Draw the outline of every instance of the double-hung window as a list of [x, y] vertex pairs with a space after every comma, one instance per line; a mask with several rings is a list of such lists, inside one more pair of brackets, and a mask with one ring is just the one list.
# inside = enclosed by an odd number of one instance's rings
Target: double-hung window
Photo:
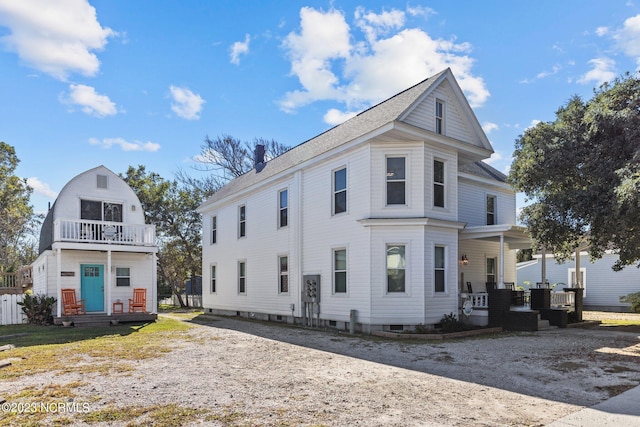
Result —
[[486, 200], [486, 225], [496, 225], [496, 196], [491, 195], [487, 195]]
[[335, 249], [333, 253], [334, 293], [347, 293], [347, 250], [343, 248], [344, 249]]
[[405, 255], [406, 249], [404, 245], [388, 244], [386, 247], [386, 260], [387, 282], [387, 292], [390, 293], [405, 292], [406, 286], [406, 257]]
[[238, 292], [242, 294], [246, 293], [246, 262], [244, 261], [239, 261], [238, 264]]
[[288, 280], [288, 256], [278, 256], [279, 280], [279, 293], [289, 293]]
[[215, 215], [211, 217], [211, 229], [210, 244], [214, 244], [217, 243], [217, 215], [216, 217]]
[[246, 235], [246, 206], [242, 204], [239, 208], [238, 215], [238, 236], [241, 237], [245, 237]]
[[445, 207], [445, 167], [444, 162], [438, 160], [434, 160], [433, 165], [433, 205], [436, 207]]
[[406, 157], [386, 157], [386, 205], [406, 205]]
[[434, 251], [434, 288], [435, 292], [439, 293], [445, 292], [446, 287], [445, 286], [445, 246], [435, 246]]
[[211, 276], [210, 281], [211, 279], [210, 286], [211, 293], [216, 293], [216, 283], [217, 279], [216, 274], [216, 265], [211, 265]]
[[121, 286], [130, 286], [130, 268], [126, 267], [116, 267], [116, 286], [120, 287]]
[[280, 228], [288, 226], [288, 190], [285, 189], [278, 192], [279, 213], [278, 224]]
[[496, 284], [496, 280], [497, 276], [496, 271], [496, 258], [487, 258], [486, 261], [486, 281], [487, 283]]
[[342, 213], [347, 211], [347, 168], [342, 168], [333, 172], [333, 215], [337, 214]]
[[440, 134], [444, 134], [444, 102], [440, 100], [436, 100], [435, 109], [435, 133]]

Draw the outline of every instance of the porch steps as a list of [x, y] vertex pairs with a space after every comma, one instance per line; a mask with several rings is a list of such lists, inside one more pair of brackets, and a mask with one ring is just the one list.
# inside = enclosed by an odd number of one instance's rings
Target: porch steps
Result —
[[538, 315], [538, 331], [549, 330], [556, 328], [558, 327], [554, 326], [551, 326], [549, 322], [549, 320], [542, 320], [540, 317], [540, 315]]

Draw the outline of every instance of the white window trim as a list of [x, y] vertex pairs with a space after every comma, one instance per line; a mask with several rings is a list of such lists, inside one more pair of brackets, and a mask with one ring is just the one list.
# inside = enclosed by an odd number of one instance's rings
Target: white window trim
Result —
[[[217, 215], [215, 214], [211, 215], [210, 228], [211, 226], [210, 233], [210, 245], [212, 245], [217, 244], [218, 236], [218, 232], [217, 234], [218, 229], [217, 224]], [[215, 242], [213, 237], [214, 231], [216, 236], [215, 240]], [[214, 221], [216, 225], [214, 229], [214, 223]]]
[[[392, 241], [394, 242], [384, 242], [384, 256], [382, 265], [383, 269], [383, 295], [390, 297], [410, 297], [411, 270], [410, 259], [410, 247], [409, 242]], [[387, 251], [389, 246], [404, 246], [405, 250], [405, 288], [403, 292], [389, 292], [388, 285]]]
[[[114, 278], [115, 282], [114, 284], [116, 288], [127, 288], [127, 287], [131, 288], [132, 286], [132, 268], [129, 266], [115, 266], [114, 269]], [[129, 280], [129, 285], [125, 286], [117, 286], [118, 278], [128, 278]], [[123, 269], [125, 268], [129, 270], [129, 275], [127, 276], [118, 276], [117, 271], [118, 273], [118, 269]]]
[[[583, 296], [586, 296], [587, 290], [587, 274], [586, 267], [581, 267], [580, 270], [582, 274], [583, 280], [582, 287], [583, 285]], [[567, 283], [568, 287], [573, 287], [574, 285], [572, 282], [572, 274], [576, 273], [576, 267], [572, 267], [568, 269]], [[559, 289], [560, 292], [563, 289]]]
[[[246, 204], [242, 204], [238, 206], [237, 217], [238, 223], [238, 227], [237, 231], [238, 239], [245, 238], [246, 238], [247, 234], [247, 213]], [[244, 207], [244, 220], [241, 219], [241, 212]], [[244, 222], [244, 235], [240, 234], [242, 233], [242, 225]]]
[[[290, 214], [289, 205], [289, 191], [288, 186], [287, 188], [283, 188], [277, 191], [277, 204], [278, 208], [277, 215], [277, 225], [278, 229], [283, 228], [287, 228], [289, 225]], [[282, 210], [287, 210], [287, 224], [283, 226], [281, 223], [281, 214]], [[283, 192], [287, 192], [287, 205], [283, 208], [281, 205], [281, 196]]]
[[494, 225], [498, 224], [498, 220], [497, 209], [498, 199], [497, 195], [489, 193], [485, 193], [485, 225], [489, 225], [491, 224], [487, 224], [487, 219], [489, 212], [487, 208], [488, 200], [489, 198], [493, 198], [494, 202], [493, 219], [493, 224], [490, 225]]
[[[217, 263], [213, 263], [209, 265], [209, 293], [212, 294], [217, 294], [218, 285], [217, 281], [218, 271], [217, 267]], [[214, 278], [216, 282], [215, 291], [211, 288], [213, 288], [213, 282]], [[212, 270], [214, 267], [216, 272], [215, 276], [212, 274]]]
[[[291, 284], [290, 277], [291, 279], [290, 270], [290, 258], [289, 254], [278, 254], [277, 257], [277, 262], [278, 282], [277, 280], [278, 294], [281, 295], [290, 295]], [[285, 257], [287, 258], [287, 270], [286, 275], [288, 278], [288, 289], [285, 293], [281, 289], [281, 283], [280, 281], [282, 276], [282, 272], [280, 269], [281, 264], [280, 263], [281, 258]]]
[[[449, 276], [449, 265], [448, 246], [444, 244], [438, 244], [434, 244], [432, 249], [433, 259], [433, 292], [434, 296], [445, 296], [449, 294], [448, 278]], [[435, 255], [435, 251], [437, 247], [443, 248], [444, 254], [444, 269], [443, 267], [444, 275], [444, 291], [436, 291], [435, 287], [436, 283], [435, 277], [436, 277]]]
[[[409, 178], [411, 173], [410, 168], [410, 157], [409, 153], [404, 152], [402, 153], [386, 153], [384, 159], [384, 182], [383, 186], [384, 198], [384, 208], [396, 209], [400, 208], [404, 209], [410, 206], [410, 195], [411, 195]], [[386, 175], [387, 171], [387, 158], [404, 158], [405, 160], [404, 164], [405, 170], [405, 177], [403, 181], [405, 185], [405, 204], [388, 204], [388, 198], [387, 183], [389, 182]], [[392, 182], [398, 182], [401, 180], [391, 181]]]
[[[348, 177], [349, 170], [347, 165], [343, 165], [336, 168], [331, 171], [332, 182], [331, 193], [331, 216], [339, 216], [347, 214], [349, 211], [349, 175]], [[344, 212], [336, 213], [335, 199], [335, 195], [338, 193], [335, 188], [336, 184], [335, 176], [336, 172], [343, 170], [345, 170], [345, 189], [340, 191], [340, 192], [344, 191], [346, 195], [346, 208]]]
[[[331, 288], [331, 292], [333, 296], [345, 296], [349, 294], [350, 287], [349, 284], [349, 251], [347, 245], [342, 245], [340, 246], [332, 247], [331, 252], [331, 280], [332, 284]], [[335, 273], [337, 272], [335, 268], [335, 252], [339, 250], [344, 250], [346, 257], [345, 261], [346, 265], [346, 269], [343, 271], [345, 272], [346, 286], [345, 292], [336, 292], [335, 287], [336, 286], [335, 279]], [[338, 270], [339, 272], [343, 270]]]
[[[434, 133], [441, 135], [446, 135], [446, 119], [445, 121], [446, 113], [446, 103], [443, 99], [436, 98], [434, 106]], [[440, 116], [437, 115], [437, 105], [439, 102], [442, 106], [442, 115]], [[437, 131], [437, 124], [439, 118], [441, 124], [440, 128], [441, 132], [439, 134]]]
[[[238, 260], [237, 265], [237, 291], [238, 295], [246, 295], [247, 293], [247, 264], [246, 259], [242, 259], [244, 260]], [[244, 291], [240, 291], [240, 282], [243, 277], [244, 279]], [[241, 268], [240, 267], [241, 264], [244, 264], [244, 276], [240, 275]]]
[[[449, 205], [448, 200], [448, 189], [447, 178], [448, 162], [441, 158], [433, 157], [432, 162], [432, 171], [431, 175], [432, 185], [432, 208], [442, 210], [447, 210]], [[435, 206], [435, 186], [439, 185], [443, 187], [443, 200], [444, 206]], [[439, 162], [443, 164], [443, 182], [438, 184], [435, 180], [435, 162]]]

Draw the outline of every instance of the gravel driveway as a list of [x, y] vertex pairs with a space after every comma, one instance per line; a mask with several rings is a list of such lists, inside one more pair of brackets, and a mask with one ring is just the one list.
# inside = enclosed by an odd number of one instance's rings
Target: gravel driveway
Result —
[[[96, 407], [138, 405], [171, 404], [205, 409], [216, 415], [216, 420], [193, 425], [222, 425], [433, 426], [541, 426], [586, 406], [592, 405], [640, 384], [640, 338], [638, 334], [589, 329], [570, 328], [528, 333], [506, 333], [451, 342], [409, 342], [359, 336], [222, 317], [200, 316], [197, 326], [187, 332], [190, 339], [173, 343], [173, 352], [134, 363], [134, 370], [125, 374], [85, 376], [82, 380], [89, 384], [76, 390]], [[35, 384], [52, 381], [67, 382], [75, 378], [58, 375], [53, 377], [29, 378]]]

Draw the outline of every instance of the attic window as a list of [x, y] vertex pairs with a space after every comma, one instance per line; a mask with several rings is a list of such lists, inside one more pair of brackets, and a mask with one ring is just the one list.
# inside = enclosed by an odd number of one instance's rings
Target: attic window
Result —
[[107, 189], [108, 187], [108, 177], [105, 175], [97, 175], [97, 188], [103, 189]]
[[437, 99], [435, 107], [435, 132], [438, 134], [444, 134], [444, 102]]

